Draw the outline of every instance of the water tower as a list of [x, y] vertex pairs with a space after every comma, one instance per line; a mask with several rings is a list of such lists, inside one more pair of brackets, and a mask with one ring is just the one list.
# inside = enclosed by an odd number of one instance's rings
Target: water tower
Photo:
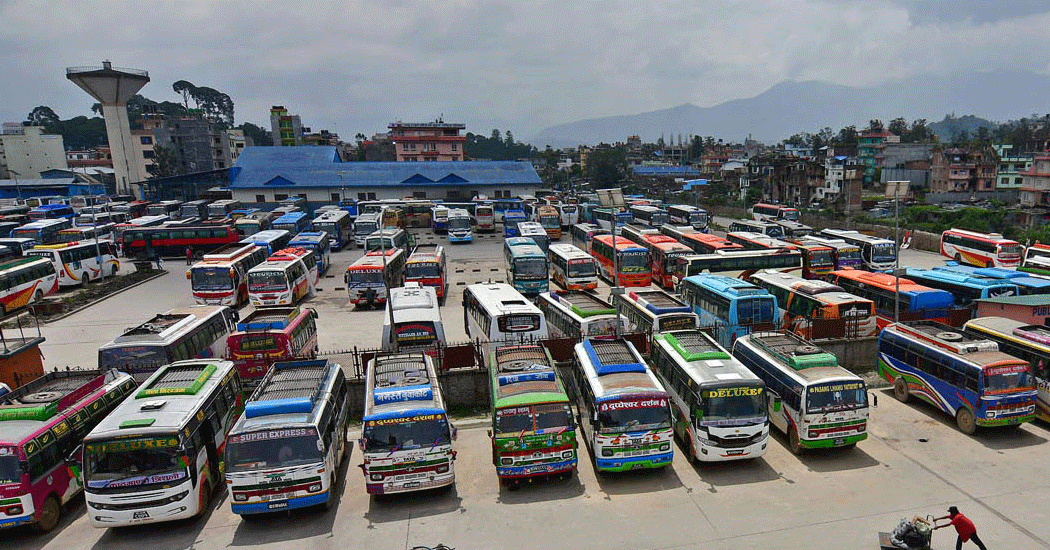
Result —
[[67, 68], [67, 77], [101, 103], [115, 174], [118, 193], [130, 194], [130, 184], [143, 181], [150, 176], [144, 172], [142, 161], [136, 157], [139, 148], [134, 144], [128, 119], [126, 102], [134, 95], [150, 80], [147, 72], [141, 70], [121, 68], [114, 69], [109, 61], [104, 61], [102, 67], [81, 67]]

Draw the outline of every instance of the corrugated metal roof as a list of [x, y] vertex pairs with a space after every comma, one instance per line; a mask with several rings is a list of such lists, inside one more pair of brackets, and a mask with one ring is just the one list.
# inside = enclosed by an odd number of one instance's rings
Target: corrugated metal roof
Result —
[[1012, 296], [1006, 296], [974, 300], [980, 302], [996, 304], [1030, 306], [1043, 306], [1050, 305], [1050, 295], [1042, 294], [1036, 294], [1032, 295]]
[[264, 189], [284, 186], [333, 188], [346, 187], [371, 187], [407, 185], [459, 186], [470, 185], [540, 185], [542, 181], [530, 162], [504, 161], [422, 162], [340, 162], [335, 146], [302, 146], [298, 147], [246, 147], [230, 172], [232, 189]]

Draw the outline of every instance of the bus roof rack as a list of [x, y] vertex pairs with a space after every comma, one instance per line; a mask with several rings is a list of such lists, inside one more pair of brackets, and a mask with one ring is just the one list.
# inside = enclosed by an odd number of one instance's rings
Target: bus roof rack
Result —
[[244, 319], [237, 323], [237, 330], [243, 332], [252, 331], [275, 330], [282, 330], [288, 327], [291, 323], [301, 313], [298, 307], [285, 308], [277, 307], [275, 308], [267, 308], [256, 310]]
[[0, 421], [11, 420], [29, 420], [44, 421], [72, 405], [90, 393], [105, 385], [105, 374], [98, 370], [89, 371], [60, 371], [50, 372], [0, 397]]
[[751, 341], [795, 370], [802, 370], [817, 367], [834, 367], [838, 365], [836, 357], [791, 332], [757, 332], [751, 334]]
[[616, 309], [612, 305], [589, 293], [584, 291], [572, 290], [556, 290], [550, 292], [551, 297], [555, 299], [570, 309], [579, 316], [584, 318], [596, 315], [616, 313]]
[[662, 335], [666, 340], [685, 361], [714, 360], [727, 360], [731, 359], [730, 355], [707, 338], [698, 330], [688, 330], [684, 331], [668, 332]]
[[675, 313], [688, 313], [692, 311], [690, 306], [673, 296], [661, 290], [647, 290], [645, 291], [634, 291], [630, 292], [629, 297], [633, 299], [640, 305], [654, 314]]
[[600, 376], [619, 373], [646, 373], [646, 367], [637, 361], [628, 344], [622, 340], [584, 340], [582, 345], [594, 364], [596, 373]]
[[897, 330], [931, 344], [959, 354], [964, 354], [985, 351], [1000, 351], [997, 342], [983, 338], [975, 337], [963, 332], [959, 329], [938, 322], [925, 320], [896, 323]]
[[317, 360], [276, 362], [245, 405], [244, 415], [249, 418], [281, 414], [306, 414], [311, 412], [317, 399], [325, 386], [324, 382], [331, 372], [328, 360]]
[[211, 376], [217, 371], [218, 367], [210, 362], [200, 361], [196, 362], [176, 363], [162, 366], [146, 387], [142, 387], [139, 392], [135, 395], [135, 399], [141, 399], [169, 395], [194, 395], [200, 390]]

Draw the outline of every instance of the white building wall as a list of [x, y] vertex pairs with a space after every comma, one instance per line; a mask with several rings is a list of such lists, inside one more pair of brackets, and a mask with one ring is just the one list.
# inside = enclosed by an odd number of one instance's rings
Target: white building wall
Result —
[[[500, 191], [500, 196], [510, 196], [535, 195], [536, 187], [527, 185], [473, 186], [456, 187], [459, 191], [459, 196], [454, 198], [449, 196], [448, 191], [454, 188], [440, 187], [407, 186], [369, 188], [351, 187], [309, 188], [305, 189], [296, 187], [277, 187], [262, 189], [232, 189], [233, 199], [238, 200], [248, 206], [253, 204], [278, 202], [274, 195], [285, 195], [291, 198], [305, 192], [307, 201], [313, 203], [331, 203], [333, 194], [349, 199], [360, 200], [360, 192], [365, 194], [365, 200], [399, 199], [414, 197], [417, 192], [426, 192], [425, 199], [458, 202], [468, 201], [472, 198], [471, 191], [476, 191], [490, 198], [496, 198], [496, 191]], [[262, 195], [263, 200], [259, 202], [257, 195]]]
[[54, 169], [68, 170], [62, 135], [44, 135], [42, 127], [30, 126], [23, 128], [22, 134], [0, 134], [0, 179], [12, 179], [11, 171], [17, 172], [17, 178], [35, 179], [40, 177], [41, 172]]

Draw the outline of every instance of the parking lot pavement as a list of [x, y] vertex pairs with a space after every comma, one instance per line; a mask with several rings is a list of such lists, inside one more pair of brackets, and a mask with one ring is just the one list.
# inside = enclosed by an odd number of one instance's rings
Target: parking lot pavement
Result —
[[[1050, 548], [1050, 464], [1045, 459], [1050, 430], [1042, 424], [965, 436], [931, 406], [897, 403], [888, 391], [878, 391], [879, 406], [871, 411], [870, 437], [851, 450], [823, 451], [797, 457], [788, 452], [785, 439], [775, 434], [765, 456], [750, 462], [690, 465], [678, 448], [670, 469], [596, 476], [589, 461], [589, 451], [582, 447], [579, 474], [568, 481], [543, 481], [515, 490], [500, 487], [494, 474], [485, 426], [462, 428], [455, 443], [457, 482], [453, 490], [370, 498], [364, 492], [357, 449], [344, 467], [345, 481], [337, 508], [328, 513], [312, 510], [278, 514], [263, 521], [245, 522], [232, 513], [225, 495], [215, 499], [207, 519], [108, 531], [91, 529], [82, 504], [70, 507], [70, 516], [51, 536], [40, 537], [21, 530], [5, 533], [4, 550], [104, 548], [223, 549], [242, 547], [282, 549], [309, 548], [402, 549], [441, 542], [458, 549], [723, 549], [875, 549], [878, 531], [890, 530], [901, 517], [943, 513], [954, 504], [975, 522], [989, 548]], [[955, 534], [949, 529], [934, 534], [934, 548], [951, 548]]]

